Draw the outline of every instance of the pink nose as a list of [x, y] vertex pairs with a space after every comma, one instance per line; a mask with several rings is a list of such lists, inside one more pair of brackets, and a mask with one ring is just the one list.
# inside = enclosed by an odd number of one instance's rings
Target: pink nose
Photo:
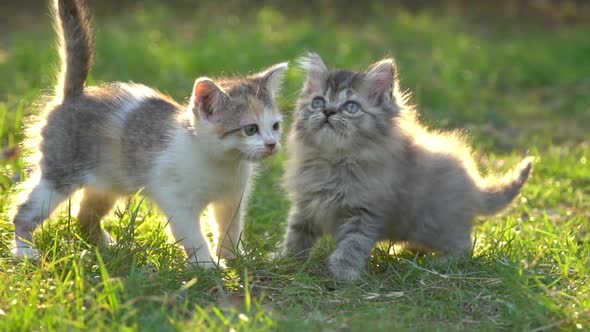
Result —
[[266, 146], [269, 151], [271, 151], [275, 148], [276, 144], [277, 143], [267, 143]]

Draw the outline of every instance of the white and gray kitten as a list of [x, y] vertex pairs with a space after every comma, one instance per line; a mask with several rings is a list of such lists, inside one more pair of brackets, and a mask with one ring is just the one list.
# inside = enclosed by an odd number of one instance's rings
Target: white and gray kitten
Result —
[[321, 58], [311, 53], [300, 62], [307, 73], [306, 82], [297, 102], [295, 122], [288, 140], [288, 162], [284, 180], [292, 205], [289, 216], [283, 253], [306, 258], [317, 239], [326, 233], [335, 236], [338, 246], [329, 258], [329, 270], [339, 280], [351, 281], [359, 278], [377, 241], [390, 240], [405, 243], [412, 247], [453, 255], [464, 255], [472, 250], [472, 229], [475, 216], [493, 214], [504, 208], [515, 198], [530, 173], [532, 160], [527, 158], [514, 170], [500, 179], [482, 178], [478, 171], [469, 148], [457, 133], [430, 132], [416, 120], [412, 109], [405, 105], [405, 97], [398, 91], [396, 72], [392, 60], [388, 59], [374, 64], [365, 72], [342, 70], [328, 70]]
[[280, 148], [281, 115], [275, 101], [287, 63], [278, 64], [261, 73], [245, 77], [214, 80], [204, 77], [197, 79], [188, 105], [182, 106], [167, 96], [141, 84], [115, 83], [84, 87], [92, 63], [94, 48], [89, 14], [81, 0], [54, 0], [53, 7], [59, 37], [62, 67], [54, 98], [46, 106], [38, 126], [30, 128], [26, 145], [39, 152], [36, 173], [25, 183], [13, 221], [15, 226], [15, 255], [33, 257], [38, 254], [32, 245], [32, 233], [61, 203], [78, 190], [84, 190], [78, 218], [82, 229], [90, 241], [104, 244], [110, 237], [100, 228], [100, 221], [112, 208], [118, 198], [143, 189], [143, 194], [155, 201], [167, 216], [174, 237], [184, 246], [191, 261], [210, 267], [218, 261], [210, 251], [198, 221], [202, 211], [211, 203], [219, 229], [218, 254], [225, 258], [232, 257], [242, 230], [242, 213], [246, 204], [253, 163], [277, 152]]

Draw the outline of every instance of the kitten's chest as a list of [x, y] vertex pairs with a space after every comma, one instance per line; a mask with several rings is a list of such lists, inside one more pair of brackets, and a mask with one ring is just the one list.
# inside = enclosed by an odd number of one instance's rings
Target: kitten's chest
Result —
[[364, 200], [368, 191], [365, 170], [360, 169], [358, 165], [346, 163], [324, 163], [311, 168], [303, 168], [299, 178], [299, 190], [303, 202], [304, 208], [314, 216], [314, 223], [326, 232], [330, 232], [341, 222], [343, 217], [352, 209], [364, 204]]
[[232, 178], [217, 177], [204, 179], [199, 183], [195, 183], [192, 189], [188, 189], [186, 198], [190, 197], [190, 201], [194, 202], [199, 206], [205, 206], [218, 201], [226, 199], [226, 197], [243, 196], [246, 189], [247, 178], [238, 178], [236, 173]]
[[186, 162], [179, 164], [167, 164], [160, 168], [156, 178], [158, 179], [151, 188], [152, 191], [162, 191], [169, 192], [178, 197], [188, 202], [198, 203], [203, 206], [232, 194], [242, 192], [247, 184], [251, 171], [250, 165], [245, 164], [221, 167], [201, 162]]
[[195, 199], [208, 202], [212, 202], [234, 193], [241, 192], [246, 184], [248, 176], [239, 170], [235, 170], [234, 173], [224, 174], [226, 173], [216, 173], [204, 174], [199, 177], [199, 181], [194, 181], [191, 185], [192, 189], [196, 194]]

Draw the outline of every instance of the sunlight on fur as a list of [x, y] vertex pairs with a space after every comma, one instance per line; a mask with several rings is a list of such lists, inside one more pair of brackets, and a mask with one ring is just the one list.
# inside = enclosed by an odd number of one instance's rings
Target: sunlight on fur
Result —
[[[208, 205], [201, 215], [200, 219], [201, 223], [201, 230], [207, 239], [208, 247], [211, 252], [217, 252], [219, 245], [218, 240], [220, 235], [219, 230], [218, 224], [214, 217], [211, 205]], [[165, 230], [167, 237], [170, 242], [175, 242], [174, 236], [171, 230], [169, 225], [166, 225]], [[164, 220], [160, 222], [165, 222]]]
[[[27, 136], [23, 144], [31, 155], [27, 163], [35, 169], [35, 178], [23, 181], [12, 220], [15, 226], [14, 254], [19, 257], [37, 253], [33, 243], [33, 233], [58, 208], [83, 191], [70, 212], [77, 217], [82, 235], [90, 244], [107, 245], [113, 240], [101, 229], [101, 221], [114, 207], [118, 199], [138, 192], [158, 206], [168, 221], [168, 227], [178, 243], [183, 246], [191, 262], [206, 268], [217, 267], [218, 258], [233, 258], [243, 227], [243, 209], [246, 205], [255, 164], [281, 150], [282, 116], [276, 101], [288, 65], [285, 61], [248, 75], [216, 78], [200, 77], [189, 90], [188, 104], [182, 104], [155, 89], [136, 83], [112, 82], [91, 86], [86, 84], [95, 56], [95, 48], [91, 16], [83, 2], [72, 0], [56, 0], [51, 3], [60, 56], [60, 67], [53, 92], [40, 100], [36, 106], [37, 119], [27, 119], [26, 127]], [[221, 242], [217, 251], [211, 250], [209, 240], [212, 236]], [[208, 225], [202, 228], [200, 217], [203, 212]], [[218, 222], [214, 224], [209, 221], [213, 214]]]

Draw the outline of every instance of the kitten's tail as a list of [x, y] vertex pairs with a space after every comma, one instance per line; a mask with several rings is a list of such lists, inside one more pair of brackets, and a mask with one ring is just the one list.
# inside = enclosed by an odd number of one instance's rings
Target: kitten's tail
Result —
[[511, 171], [499, 179], [486, 179], [480, 187], [481, 196], [482, 198], [479, 212], [484, 215], [490, 215], [498, 212], [505, 208], [518, 194], [529, 176], [531, 171], [534, 158], [532, 157], [527, 157], [522, 161]]
[[82, 94], [84, 89], [84, 85], [92, 65], [94, 57], [94, 42], [92, 34], [92, 29], [91, 18], [82, 0], [52, 0], [52, 9], [55, 20], [55, 29], [58, 35], [58, 44], [61, 62], [61, 66], [56, 93], [65, 100]]

